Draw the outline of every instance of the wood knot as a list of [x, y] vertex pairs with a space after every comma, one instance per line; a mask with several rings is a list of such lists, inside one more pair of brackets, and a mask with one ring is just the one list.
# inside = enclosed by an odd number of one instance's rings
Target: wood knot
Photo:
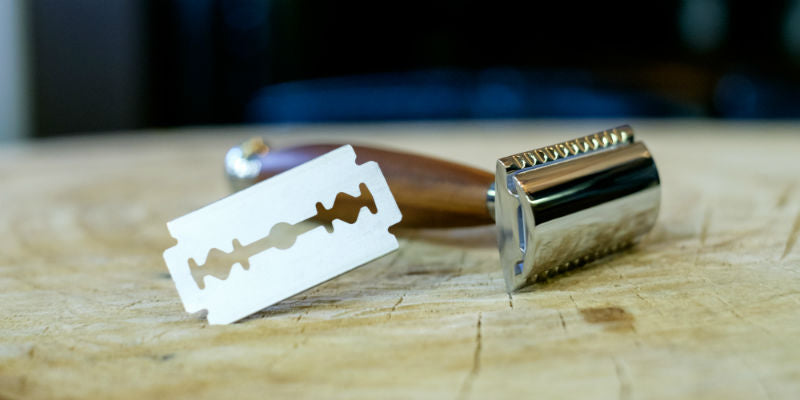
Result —
[[615, 306], [608, 307], [604, 307], [580, 309], [580, 312], [586, 322], [594, 324], [606, 324], [608, 329], [616, 331], [624, 331], [633, 330], [634, 316], [622, 308]]

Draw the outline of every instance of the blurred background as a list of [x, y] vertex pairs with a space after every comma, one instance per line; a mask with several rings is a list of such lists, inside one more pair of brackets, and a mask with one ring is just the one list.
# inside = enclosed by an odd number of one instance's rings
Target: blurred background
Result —
[[800, 118], [800, 0], [762, 2], [711, 0], [600, 2], [406, 1], [401, 2], [278, 0], [0, 0], [0, 138], [37, 137], [172, 126], [301, 122], [545, 118], [691, 117], [753, 119]]

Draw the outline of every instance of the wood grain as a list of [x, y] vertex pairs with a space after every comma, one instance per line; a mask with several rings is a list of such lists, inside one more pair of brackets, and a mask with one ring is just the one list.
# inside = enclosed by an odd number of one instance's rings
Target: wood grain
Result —
[[[362, 164], [368, 161], [378, 162], [382, 171], [404, 217], [397, 227], [406, 228], [446, 228], [493, 224], [495, 223], [486, 206], [487, 190], [494, 181], [494, 173], [452, 162], [411, 153], [394, 151], [367, 146], [354, 145], [354, 149], [357, 155], [357, 163]], [[273, 150], [261, 157], [262, 166], [259, 178], [263, 180], [315, 158], [343, 145], [341, 144], [313, 144]], [[343, 210], [348, 210], [354, 202], [342, 201]]]
[[220, 162], [227, 147], [253, 135], [264, 135], [279, 146], [322, 140], [367, 143], [436, 155], [488, 170], [497, 157], [614, 125], [602, 121], [577, 124], [504, 123], [486, 124], [331, 125], [290, 128], [211, 129], [60, 140], [0, 147], [0, 398], [379, 398], [547, 398], [628, 399], [647, 398], [732, 399], [797, 399], [800, 395], [800, 182], [798, 125], [644, 121], [633, 124], [658, 163], [663, 189], [662, 213], [653, 232], [635, 248], [508, 296], [504, 291], [492, 227], [404, 231], [396, 252], [230, 326], [208, 326], [201, 316], [184, 313], [160, 253], [175, 243], [165, 229], [165, 222], [228, 194]]

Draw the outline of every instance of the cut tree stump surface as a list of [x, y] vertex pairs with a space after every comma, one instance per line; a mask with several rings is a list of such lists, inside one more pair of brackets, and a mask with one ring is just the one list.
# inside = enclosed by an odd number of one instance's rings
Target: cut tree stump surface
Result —
[[607, 121], [574, 123], [522, 123], [344, 125], [176, 130], [0, 145], [0, 398], [433, 398], [460, 399], [506, 398], [623, 399], [649, 398], [800, 399], [800, 124], [784, 124], [633, 121], [639, 139], [646, 143], [656, 160], [662, 180], [662, 208], [656, 228], [636, 247], [510, 295], [505, 292], [493, 227], [400, 232], [400, 250], [230, 326], [208, 326], [201, 314], [185, 314], [161, 255], [173, 243], [164, 223], [229, 194], [220, 164], [227, 148], [255, 134], [281, 146], [322, 140], [369, 144], [419, 152], [491, 170], [498, 157], [587, 134], [616, 125]]

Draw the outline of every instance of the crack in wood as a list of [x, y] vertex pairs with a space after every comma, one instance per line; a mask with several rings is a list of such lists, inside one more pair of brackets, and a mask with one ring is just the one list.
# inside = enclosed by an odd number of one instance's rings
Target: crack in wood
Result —
[[661, 317], [666, 317], [666, 316], [662, 310], [654, 305], [653, 302], [646, 298], [641, 295], [641, 289], [637, 285], [635, 295], [646, 304], [651, 308], [655, 310]]
[[406, 294], [404, 292], [404, 294], [399, 297], [399, 298], [391, 308], [387, 315], [387, 321], [391, 320], [393, 312], [397, 309], [397, 308], [404, 300], [404, 298]]
[[580, 307], [577, 304], [577, 303], [572, 295], [569, 295], [569, 298], [577, 311], [580, 311]]
[[567, 328], [566, 325], [565, 320], [562, 313], [559, 311], [558, 310], [558, 314], [562, 328], [565, 333], [567, 332]]
[[800, 231], [800, 212], [798, 212], [790, 232], [788, 236], [784, 251], [781, 257], [781, 261], [790, 253], [794, 245], [797, 240], [798, 234]]
[[703, 220], [699, 237], [700, 243], [701, 245], [705, 245], [707, 238], [711, 222], [712, 212], [710, 209], [707, 209], [704, 214]]
[[616, 358], [613, 358], [617, 379], [619, 383], [619, 400], [626, 400], [631, 398], [632, 386], [630, 377], [624, 367], [622, 362]]
[[788, 202], [788, 200], [794, 188], [794, 183], [790, 183], [779, 196], [776, 204], [776, 208], [781, 208], [785, 206]]
[[482, 349], [482, 313], [479, 313], [476, 325], [476, 335], [472, 366], [471, 370], [465, 379], [462, 385], [457, 398], [461, 400], [468, 398], [471, 391], [472, 383], [476, 378], [480, 371], [480, 361]]

